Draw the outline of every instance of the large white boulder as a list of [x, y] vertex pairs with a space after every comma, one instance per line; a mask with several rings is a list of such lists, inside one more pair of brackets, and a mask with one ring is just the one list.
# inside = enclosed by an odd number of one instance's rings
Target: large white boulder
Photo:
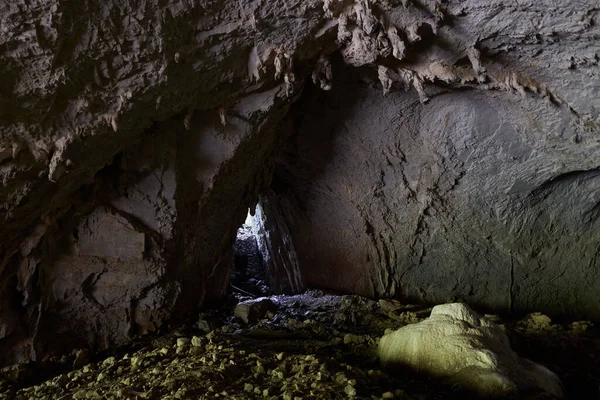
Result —
[[421, 322], [405, 326], [384, 336], [379, 343], [378, 353], [382, 363], [390, 365], [403, 365], [424, 373], [447, 378], [451, 381], [487, 397], [503, 396], [523, 390], [539, 389], [561, 398], [564, 396], [560, 379], [552, 372], [543, 366], [518, 356], [510, 347], [509, 339], [499, 326], [473, 312], [466, 304], [454, 303], [434, 307], [429, 318]]

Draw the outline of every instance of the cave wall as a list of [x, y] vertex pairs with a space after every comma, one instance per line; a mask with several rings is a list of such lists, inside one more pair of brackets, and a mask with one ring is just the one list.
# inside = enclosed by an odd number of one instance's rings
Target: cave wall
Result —
[[275, 172], [274, 186], [278, 205], [283, 208], [298, 257], [304, 285], [380, 297], [391, 296], [418, 302], [437, 303], [460, 300], [497, 311], [523, 311], [540, 310], [548, 313], [600, 317], [600, 309], [595, 299], [600, 288], [600, 217], [600, 144], [595, 136], [574, 125], [569, 111], [531, 97], [514, 96], [508, 93], [473, 91], [433, 93], [428, 104], [420, 104], [418, 95], [399, 91], [382, 96], [373, 76], [350, 73], [333, 83], [338, 90], [308, 94], [292, 111], [299, 117], [296, 132]]
[[258, 248], [266, 268], [267, 282], [273, 293], [284, 294], [300, 293], [305, 289], [301, 275], [301, 269], [298, 257], [283, 208], [279, 206], [280, 199], [276, 196], [272, 190], [267, 190], [259, 196], [259, 200], [254, 211], [252, 231], [257, 241]]
[[248, 205], [257, 202], [259, 192], [268, 187], [274, 154], [286, 138], [286, 133], [273, 129], [287, 112], [288, 100], [281, 85], [269, 90], [252, 94], [233, 105], [225, 122], [215, 113], [197, 112], [185, 128], [182, 121], [168, 121], [158, 124], [141, 138], [140, 142], [120, 153], [74, 196], [70, 210], [54, 224], [43, 225], [36, 236], [23, 244], [23, 260], [16, 266], [17, 276], [7, 282], [14, 287], [2, 292], [2, 317], [3, 335], [0, 345], [4, 364], [62, 354], [74, 348], [102, 349], [127, 342], [135, 337], [156, 331], [167, 321], [195, 310], [202, 304], [217, 300], [224, 295], [231, 263], [235, 231], [245, 217]]
[[[0, 220], [0, 364], [38, 359], [76, 347], [100, 348], [127, 341], [222, 296], [230, 266], [229, 258], [236, 231], [261, 187], [268, 185], [269, 169], [277, 143], [286, 136], [273, 128], [301, 89], [304, 76], [300, 67], [295, 80], [287, 52], [297, 51], [294, 61], [313, 60], [323, 49], [335, 47], [312, 35], [323, 21], [323, 8], [314, 1], [306, 5], [250, 2], [118, 2], [85, 3], [57, 0], [0, 2]], [[110, 164], [118, 164], [111, 173], [118, 182], [108, 182], [104, 172]], [[113, 244], [110, 230], [121, 240]], [[139, 155], [142, 146], [151, 154]]]
[[34, 330], [30, 339], [33, 355], [59, 354], [74, 347], [102, 349], [114, 344], [122, 344], [132, 337], [154, 331], [170, 316], [170, 311], [182, 290], [177, 282], [169, 278], [168, 270], [175, 262], [175, 222], [177, 218], [176, 192], [179, 172], [176, 167], [176, 158], [182, 150], [177, 147], [177, 130], [170, 124], [162, 124], [155, 132], [144, 137], [139, 144], [117, 155], [110, 164], [98, 173], [90, 193], [78, 209], [62, 219], [60, 241], [46, 244], [49, 255], [42, 259], [39, 287], [40, 293], [38, 320], [30, 323]]
[[[415, 152], [433, 152], [441, 135], [433, 121], [441, 121], [431, 106], [451, 107], [440, 98], [456, 98], [456, 111], [474, 119], [469, 105], [485, 98], [492, 118], [476, 139], [483, 143], [483, 136], [522, 129], [528, 133], [527, 146], [565, 153], [550, 166], [550, 156], [517, 155], [517, 161], [504, 157], [501, 170], [524, 164], [530, 173], [513, 173], [511, 206], [497, 208], [503, 224], [518, 219], [521, 192], [538, 189], [529, 199], [546, 197], [556, 203], [556, 213], [543, 209], [549, 202], [537, 200], [525, 208], [547, 213], [534, 223], [530, 211], [521, 212], [528, 221], [522, 227], [546, 232], [528, 236], [518, 229], [506, 228], [539, 246], [557, 238], [559, 230], [572, 235], [575, 248], [589, 251], [593, 222], [573, 224], [580, 201], [574, 191], [594, 202], [593, 169], [597, 167], [596, 136], [600, 129], [598, 101], [599, 11], [595, 0], [572, 3], [560, 0], [511, 2], [374, 0], [278, 1], [106, 1], [94, 3], [68, 0], [0, 1], [0, 315], [0, 350], [2, 363], [40, 358], [75, 345], [98, 347], [126, 341], [223, 295], [235, 231], [270, 179], [273, 161], [288, 130], [276, 126], [311, 78], [318, 89], [344, 92], [349, 89], [332, 81], [343, 67], [331, 61], [340, 56], [346, 66], [369, 68], [375, 89], [363, 100], [382, 103], [380, 108], [399, 115], [407, 125], [430, 125], [436, 136], [429, 139], [418, 129], [424, 149], [409, 141]], [[317, 277], [313, 267], [299, 263], [303, 284], [326, 285], [365, 294], [395, 294], [421, 285], [412, 271], [400, 279], [395, 266], [408, 262], [397, 257], [394, 262], [381, 246], [382, 261], [364, 269], [364, 251], [377, 252], [353, 247], [339, 267], [341, 283], [329, 285], [326, 272]], [[273, 202], [274, 232], [289, 232], [293, 242], [274, 244], [275, 249], [295, 249], [299, 261], [307, 248], [301, 241], [309, 227], [297, 206], [312, 198], [274, 197]], [[465, 168], [443, 154], [436, 156], [453, 162], [425, 178], [408, 218], [436, 210], [423, 187], [452, 198], [470, 181], [462, 179], [451, 191], [443, 186]], [[555, 279], [544, 258], [536, 268], [513, 267], [513, 283], [535, 270], [551, 285], [565, 279], [569, 271]], [[352, 232], [339, 229], [315, 254], [331, 252], [331, 243], [347, 248], [358, 240]], [[432, 230], [422, 222], [410, 251], [434, 256], [435, 249], [423, 250]], [[512, 285], [514, 308], [537, 305], [533, 291]], [[377, 216], [370, 236], [397, 236], [396, 230], [414, 224], [403, 221], [378, 230], [385, 216]], [[524, 250], [507, 243], [499, 258], [510, 248], [514, 265], [527, 262]], [[483, 250], [487, 259], [480, 262], [506, 272], [505, 266]], [[413, 168], [438, 165], [430, 157], [411, 161]], [[572, 294], [573, 304], [585, 304], [585, 313], [591, 308], [586, 295]], [[333, 165], [356, 145], [349, 144], [332, 155]], [[387, 104], [408, 89], [411, 101], [396, 101], [397, 109]], [[505, 307], [506, 299], [498, 295], [487, 304]], [[296, 192], [308, 196], [308, 182], [300, 183]], [[595, 261], [585, 270], [593, 286]], [[540, 178], [527, 180], [540, 161]], [[123, 241], [111, 242], [110, 231], [118, 232]], [[337, 126], [354, 118], [342, 112]], [[475, 275], [491, 274], [490, 270], [480, 266]], [[332, 120], [325, 114], [316, 131]], [[332, 148], [317, 148], [313, 154], [332, 152]], [[553, 218], [567, 222], [556, 225], [546, 222]], [[564, 268], [566, 254], [555, 264]], [[371, 184], [370, 178], [356, 177], [358, 181]], [[447, 298], [448, 291], [440, 290], [438, 298]], [[380, 208], [406, 205], [399, 201]], [[414, 286], [401, 284], [410, 276]], [[324, 171], [329, 164], [316, 160]], [[495, 221], [485, 214], [480, 221]]]

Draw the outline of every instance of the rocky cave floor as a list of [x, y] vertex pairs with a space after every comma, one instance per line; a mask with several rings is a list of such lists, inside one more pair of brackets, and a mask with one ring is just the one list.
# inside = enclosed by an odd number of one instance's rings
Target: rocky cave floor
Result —
[[[339, 296], [313, 290], [300, 295], [270, 297], [241, 317], [250, 318], [247, 324], [232, 315], [238, 301], [249, 300], [250, 296], [230, 295], [220, 309], [202, 313], [198, 318], [151, 337], [126, 346], [95, 354], [80, 350], [59, 359], [4, 368], [0, 381], [0, 398], [11, 399], [199, 399], [212, 398], [235, 399], [382, 399], [461, 399], [474, 398], [470, 394], [431, 378], [406, 371], [387, 369], [380, 366], [374, 354], [374, 345], [386, 329], [393, 329], [427, 318], [431, 309], [419, 306], [403, 305], [393, 300], [374, 301], [357, 296]], [[498, 316], [489, 316], [505, 328], [515, 349], [520, 355], [544, 364], [560, 376], [565, 386], [568, 399], [597, 399], [600, 380], [600, 340], [596, 328], [588, 322], [555, 324], [542, 314], [531, 314], [521, 319], [503, 319]], [[539, 393], [523, 396], [532, 399], [549, 398]]]

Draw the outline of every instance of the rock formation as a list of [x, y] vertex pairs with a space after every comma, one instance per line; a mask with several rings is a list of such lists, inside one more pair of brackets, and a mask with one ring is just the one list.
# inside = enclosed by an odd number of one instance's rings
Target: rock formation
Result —
[[382, 97], [379, 87], [362, 83], [368, 76], [349, 76], [334, 82], [334, 91], [308, 93], [293, 109], [300, 116], [296, 132], [276, 168], [270, 203], [288, 222], [290, 240], [294, 246], [304, 285], [380, 297], [394, 296], [434, 304], [459, 300], [493, 310], [514, 311], [543, 311], [555, 314], [600, 317], [600, 310], [594, 299], [600, 288], [597, 278], [599, 239], [595, 233], [600, 227], [598, 212], [600, 175], [597, 169], [600, 153], [595, 137], [597, 130], [586, 133], [574, 125], [571, 113], [531, 97], [523, 98], [505, 92], [453, 91], [432, 95], [427, 105], [421, 105], [417, 93], [394, 92]]
[[[600, 162], [598, 101], [591, 94], [598, 89], [598, 31], [593, 22], [598, 18], [596, 11], [576, 13], [568, 20], [558, 2], [528, 3], [524, 8], [495, 3], [477, 8], [468, 2], [459, 7], [451, 1], [441, 6], [452, 23], [444, 24], [412, 46], [406, 41], [405, 53], [411, 56], [397, 67], [384, 63], [369, 69], [357, 69], [334, 63], [332, 90], [326, 93], [310, 86], [291, 110], [296, 122], [293, 135], [277, 164], [267, 204], [288, 224], [289, 242], [293, 243], [303, 285], [379, 297], [391, 296], [434, 304], [458, 300], [496, 311], [543, 311], [554, 314], [600, 318], [596, 295], [600, 289], [598, 251]], [[400, 7], [385, 13], [396, 27], [412, 14]], [[356, 61], [343, 52], [344, 63], [354, 65]]]
[[[373, 0], [278, 1], [122, 2], [81, 3], [69, 0], [5, 1], [0, 4], [0, 218], [0, 352], [3, 363], [41, 358], [75, 346], [101, 348], [132, 339], [224, 295], [236, 230], [262, 193], [271, 198], [274, 232], [288, 235], [268, 248], [294, 249], [294, 257], [272, 257], [287, 264], [271, 268], [286, 277], [280, 288], [324, 287], [377, 296], [407, 296], [433, 302], [455, 296], [494, 308], [527, 309], [600, 315], [595, 296], [598, 290], [598, 168], [600, 157], [598, 106], [599, 11], [594, 0], [574, 4], [557, 0], [510, 2]], [[277, 164], [276, 182], [269, 188], [276, 159], [291, 133], [294, 138]]]
[[564, 397], [560, 380], [555, 374], [546, 368], [529, 360], [520, 357], [510, 349], [509, 339], [499, 326], [481, 317], [464, 304], [455, 303], [441, 305], [434, 307], [429, 318], [418, 323], [408, 325], [383, 336], [378, 346], [378, 354], [383, 363], [389, 365], [401, 365], [419, 371], [446, 378], [459, 385], [469, 388], [485, 398], [503, 397], [533, 390], [543, 391], [559, 398]]

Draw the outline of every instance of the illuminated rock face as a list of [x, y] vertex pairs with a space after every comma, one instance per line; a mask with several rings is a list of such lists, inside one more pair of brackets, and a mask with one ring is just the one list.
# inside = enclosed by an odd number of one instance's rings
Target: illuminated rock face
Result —
[[276, 167], [270, 204], [276, 204], [288, 223], [304, 285], [380, 297], [392, 296], [433, 304], [459, 300], [497, 311], [522, 311], [541, 310], [551, 314], [600, 316], [600, 310], [594, 299], [600, 289], [598, 247], [600, 184], [600, 149], [593, 135], [572, 124], [570, 111], [504, 92], [448, 92], [435, 94], [426, 105], [420, 104], [417, 93], [394, 92], [382, 97], [377, 89], [358, 82], [361, 77], [349, 76], [333, 82], [338, 91], [308, 94], [293, 109], [302, 117], [280, 163]]
[[547, 392], [559, 398], [563, 397], [562, 385], [558, 376], [546, 368], [529, 360], [520, 357], [510, 349], [509, 339], [500, 327], [475, 313], [466, 305], [458, 303], [435, 306], [429, 318], [418, 323], [408, 325], [383, 336], [378, 346], [378, 355], [383, 363], [389, 365], [401, 365], [417, 371], [448, 379], [452, 382], [468, 388], [487, 398], [492, 397], [502, 397], [522, 391], [537, 390]]
[[[371, 295], [406, 296], [431, 302], [456, 297], [497, 308], [600, 315], [591, 293], [597, 292], [597, 168], [600, 163], [598, 135], [598, 14], [596, 2], [532, 1], [515, 6], [509, 2], [447, 1], [415, 6], [409, 1], [223, 1], [142, 3], [107, 1], [82, 8], [78, 1], [10, 1], [0, 6], [0, 275], [0, 352], [3, 363], [41, 357], [74, 346], [106, 347], [154, 329], [164, 321], [222, 296], [226, 285], [235, 232], [260, 193], [269, 187], [276, 157], [293, 157], [280, 164], [265, 213], [276, 220], [265, 227], [278, 233], [269, 248], [293, 252], [292, 256], [273, 255], [275, 280], [283, 291], [318, 286]], [[279, 153], [292, 130], [298, 147]], [[295, 112], [285, 119], [290, 104], [299, 99]]]

